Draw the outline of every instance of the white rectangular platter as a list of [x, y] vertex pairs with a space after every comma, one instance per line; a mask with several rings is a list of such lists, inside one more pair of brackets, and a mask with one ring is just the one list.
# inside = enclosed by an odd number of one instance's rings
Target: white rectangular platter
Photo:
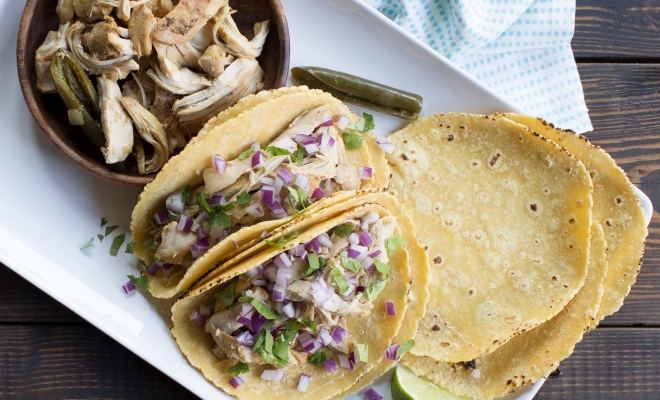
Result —
[[[0, 261], [113, 338], [130, 350], [205, 400], [230, 398], [206, 381], [180, 354], [170, 334], [169, 307], [172, 301], [158, 301], [139, 294], [125, 296], [121, 289], [129, 274], [136, 274], [135, 257], [120, 252], [118, 257], [109, 256], [110, 238], [86, 251], [79, 248], [99, 232], [101, 216], [120, 227], [115, 233], [129, 233], [130, 213], [140, 190], [103, 181], [82, 170], [56, 151], [40, 131], [23, 102], [18, 82], [15, 61], [16, 36], [24, 1], [0, 0], [0, 94], [0, 172], [0, 184], [6, 191], [0, 198]], [[515, 107], [463, 72], [359, 0], [282, 0], [289, 23], [291, 42], [291, 67], [309, 65], [337, 69], [422, 95], [425, 100], [423, 115], [452, 111], [483, 113], [499, 111], [516, 111]], [[387, 135], [403, 125], [405, 121], [375, 113], [377, 135]], [[376, 381], [377, 391], [389, 398], [389, 374]], [[515, 395], [516, 399], [531, 399], [543, 382]], [[349, 399], [362, 399], [361, 394], [352, 394]]]

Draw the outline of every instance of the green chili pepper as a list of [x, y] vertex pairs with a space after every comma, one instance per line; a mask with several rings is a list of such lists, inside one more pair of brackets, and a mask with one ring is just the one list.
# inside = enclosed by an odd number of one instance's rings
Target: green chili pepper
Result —
[[65, 50], [63, 52], [64, 56], [63, 59], [64, 65], [70, 69], [71, 74], [66, 76], [68, 79], [70, 75], [73, 83], [74, 81], [81, 92], [82, 98], [81, 100], [86, 107], [91, 107], [99, 117], [101, 115], [100, 102], [98, 93], [90, 80], [81, 64], [79, 63], [69, 51]]
[[423, 100], [421, 96], [384, 85], [352, 75], [337, 71], [315, 67], [296, 67], [291, 70], [293, 79], [300, 85], [306, 85], [311, 88], [324, 90], [339, 99], [356, 105], [384, 113], [411, 120], [416, 120], [423, 106]]

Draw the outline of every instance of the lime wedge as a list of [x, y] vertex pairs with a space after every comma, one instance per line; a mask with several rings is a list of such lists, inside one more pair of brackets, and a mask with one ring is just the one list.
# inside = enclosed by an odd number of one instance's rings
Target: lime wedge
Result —
[[426, 379], [417, 376], [407, 368], [398, 365], [392, 377], [391, 392], [393, 400], [465, 400], [469, 398], [458, 396], [453, 394], [449, 391], [434, 384]]

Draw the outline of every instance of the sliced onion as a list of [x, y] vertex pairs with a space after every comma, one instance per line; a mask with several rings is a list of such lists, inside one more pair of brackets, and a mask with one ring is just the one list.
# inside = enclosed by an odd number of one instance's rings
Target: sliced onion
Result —
[[136, 290], [136, 286], [133, 282], [129, 280], [129, 281], [125, 283], [122, 287], [122, 289], [126, 295]]
[[286, 290], [285, 286], [284, 286], [277, 284], [273, 287], [272, 293], [272, 297], [273, 301], [278, 302], [283, 302], [284, 300], [284, 295]]
[[190, 230], [193, 224], [193, 220], [185, 215], [182, 214], [179, 221], [178, 225], [178, 229], [186, 233], [190, 232]]
[[349, 357], [343, 354], [339, 354], [338, 357], [340, 366], [341, 366], [345, 369], [349, 370], [353, 370], [353, 365], [350, 360]]
[[391, 316], [395, 316], [396, 314], [394, 303], [391, 301], [387, 301], [386, 304], [386, 308], [387, 314]]
[[336, 123], [338, 129], [342, 131], [346, 129], [350, 122], [350, 120], [347, 116], [341, 115], [340, 115], [337, 120]]
[[209, 250], [210, 246], [209, 241], [205, 238], [201, 238], [203, 239], [199, 239], [196, 243], [191, 246], [191, 254], [193, 258], [198, 258]]
[[279, 219], [286, 218], [288, 215], [286, 211], [282, 207], [279, 202], [275, 201], [270, 205], [271, 211], [271, 212], [275, 218]]
[[165, 224], [169, 222], [168, 217], [168, 213], [167, 209], [163, 209], [154, 215], [154, 218], [159, 225]]
[[236, 340], [238, 343], [240, 345], [252, 348], [253, 346], [254, 348], [254, 336], [248, 332], [246, 331], [245, 331], [236, 336]]
[[372, 168], [364, 166], [358, 169], [358, 177], [362, 180], [368, 180], [372, 178]]
[[166, 201], [166, 209], [170, 211], [179, 214], [184, 212], [185, 206], [182, 195], [181, 191], [177, 191], [169, 196]]
[[271, 186], [263, 184], [261, 191], [262, 197], [262, 204], [267, 205], [272, 205], [274, 201], [275, 193], [275, 189]]
[[229, 382], [235, 390], [236, 389], [237, 389], [244, 385], [246, 382], [246, 380], [242, 378], [245, 376], [243, 374], [241, 375], [235, 376], [230, 379]]
[[359, 234], [360, 241], [362, 244], [363, 245], [368, 247], [369, 246], [373, 243], [373, 239], [371, 237], [368, 232], [365, 231]]
[[304, 142], [303, 141], [302, 145], [305, 149], [306, 152], [310, 155], [314, 155], [320, 151], [320, 149], [317, 143], [313, 140], [310, 141]]
[[366, 223], [370, 225], [376, 222], [380, 219], [380, 217], [378, 213], [374, 211], [372, 211], [361, 218], [361, 222]]
[[303, 190], [308, 191], [310, 187], [310, 178], [305, 175], [298, 173], [296, 176], [296, 181], [295, 179], [296, 184], [299, 188]]
[[335, 342], [340, 343], [342, 342], [347, 335], [347, 331], [342, 327], [340, 326], [336, 326], [332, 333], [332, 337]]
[[366, 400], [382, 400], [383, 398], [374, 388], [370, 388], [370, 389], [364, 392], [363, 395], [364, 396]]
[[395, 150], [395, 146], [385, 138], [379, 137], [376, 138], [376, 143], [379, 148], [383, 151], [389, 154], [390, 154]]
[[289, 184], [294, 178], [295, 177], [292, 172], [285, 168], [279, 168], [277, 176], [279, 177], [283, 180], [285, 184]]
[[266, 158], [265, 154], [264, 153], [260, 151], [256, 151], [252, 156], [251, 160], [252, 164], [252, 168], [254, 168], [260, 166], [265, 162]]
[[151, 275], [155, 275], [161, 267], [161, 264], [157, 263], [159, 262], [155, 262], [147, 269], [147, 273], [148, 273]]
[[330, 358], [330, 359], [323, 363], [323, 364], [325, 368], [328, 373], [331, 373], [337, 370], [339, 368], [338, 367], [334, 358]]
[[264, 370], [261, 376], [262, 379], [265, 380], [270, 381], [279, 382], [283, 379], [285, 375], [285, 371], [281, 369], [276, 369], [274, 370]]
[[304, 392], [306, 391], [310, 383], [312, 378], [308, 375], [304, 374], [301, 374], [300, 378], [298, 383], [297, 390]]
[[255, 203], [250, 205], [245, 209], [248, 214], [252, 217], [256, 217], [256, 218], [265, 216], [264, 215], [264, 210], [263, 206], [257, 203]]
[[222, 174], [226, 172], [227, 164], [226, 160], [224, 160], [221, 156], [216, 154], [212, 158], [212, 164], [215, 170], [220, 174]]
[[311, 197], [309, 198], [313, 200], [324, 197], [325, 195], [324, 191], [320, 188], [316, 188], [312, 193]]
[[334, 246], [333, 242], [332, 241], [327, 233], [323, 233], [317, 237], [318, 240], [321, 245], [327, 248], [333, 248]]
[[287, 302], [282, 308], [283, 313], [289, 318], [293, 318], [295, 315], [295, 307], [293, 302]]

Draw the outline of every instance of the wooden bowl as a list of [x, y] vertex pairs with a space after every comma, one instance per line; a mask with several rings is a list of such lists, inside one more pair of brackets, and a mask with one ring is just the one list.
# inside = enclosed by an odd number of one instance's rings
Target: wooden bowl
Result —
[[[43, 94], [36, 89], [35, 52], [45, 39], [49, 31], [58, 30], [59, 21], [55, 11], [58, 0], [28, 0], [23, 13], [19, 29], [17, 48], [17, 62], [20, 84], [27, 105], [37, 123], [46, 136], [61, 153], [83, 168], [97, 176], [110, 181], [137, 186], [142, 186], [153, 180], [155, 174], [139, 175], [136, 169], [120, 173], [113, 170], [105, 163], [100, 150], [93, 147], [80, 128], [70, 125], [68, 121], [67, 110], [57, 94]], [[270, 19], [270, 30], [262, 53], [258, 59], [259, 63], [264, 71], [266, 88], [273, 89], [285, 86], [288, 77], [289, 65], [289, 38], [287, 22], [280, 0], [230, 0], [230, 5], [237, 11], [233, 16], [241, 32], [251, 39], [254, 22]]]

